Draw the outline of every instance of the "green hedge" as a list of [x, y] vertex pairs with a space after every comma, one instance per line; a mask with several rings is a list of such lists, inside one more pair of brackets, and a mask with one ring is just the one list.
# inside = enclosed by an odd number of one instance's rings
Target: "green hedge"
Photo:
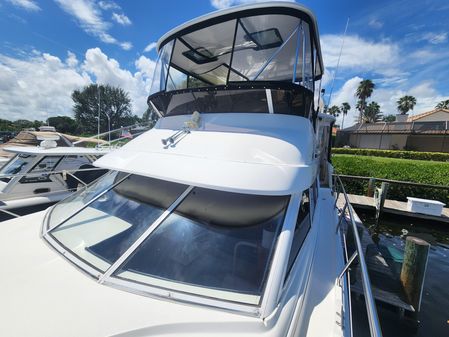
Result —
[[[350, 175], [389, 179], [401, 181], [407, 181], [426, 184], [449, 186], [449, 163], [442, 162], [389, 158], [375, 157], [356, 155], [333, 154], [332, 160], [336, 173], [344, 175]], [[407, 201], [406, 196], [417, 197], [442, 201], [449, 207], [449, 190], [423, 187], [412, 187], [404, 185], [390, 184], [387, 199]], [[366, 195], [368, 183], [367, 180], [349, 179], [343, 179], [346, 188], [348, 193]]]
[[366, 156], [384, 157], [405, 159], [422, 160], [440, 161], [447, 162], [449, 161], [449, 153], [429, 152], [408, 151], [390, 150], [364, 149], [354, 148], [333, 148], [331, 153], [338, 154], [346, 154]]

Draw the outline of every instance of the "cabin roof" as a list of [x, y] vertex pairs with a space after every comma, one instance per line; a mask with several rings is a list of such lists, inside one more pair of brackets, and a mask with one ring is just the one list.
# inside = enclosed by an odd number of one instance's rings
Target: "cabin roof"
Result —
[[33, 147], [27, 147], [14, 146], [10, 147], [6, 147], [2, 150], [9, 152], [17, 154], [48, 155], [103, 155], [109, 152], [111, 150], [107, 149], [92, 148], [76, 147], [57, 147], [53, 148]]
[[202, 115], [200, 127], [188, 134], [181, 136], [175, 146], [164, 147], [162, 140], [172, 136], [181, 129], [190, 116], [183, 115], [163, 118], [158, 121], [156, 127], [120, 148], [96, 161], [95, 166], [191, 185], [239, 193], [271, 195], [288, 195], [308, 188], [312, 184], [314, 166], [313, 154], [314, 144], [313, 129], [309, 120], [304, 117], [276, 114], [234, 113]]
[[299, 17], [310, 23], [311, 27], [311, 31], [314, 36], [321, 67], [323, 69], [323, 63], [320, 44], [318, 26], [315, 16], [311, 10], [299, 4], [293, 2], [279, 1], [271, 1], [231, 7], [227, 9], [215, 11], [211, 13], [193, 19], [176, 27], [165, 34], [158, 40], [157, 45], [158, 52], [165, 43], [181, 35], [221, 22], [227, 21], [239, 17], [261, 14], [288, 14]]

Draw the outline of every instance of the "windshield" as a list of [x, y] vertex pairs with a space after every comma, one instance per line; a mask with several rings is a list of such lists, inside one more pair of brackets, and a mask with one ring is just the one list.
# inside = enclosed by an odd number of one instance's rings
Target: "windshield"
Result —
[[3, 175], [8, 176], [0, 179], [4, 181], [8, 181], [12, 178], [11, 177], [7, 175], [13, 175], [18, 174], [25, 173], [25, 169], [27, 166], [36, 156], [32, 155], [20, 154], [18, 154], [2, 167], [0, 171], [0, 175]]
[[[85, 263], [103, 272], [111, 273], [113, 277], [157, 287], [254, 305], [258, 304], [264, 289], [275, 244], [282, 226], [289, 196], [267, 196], [240, 194], [196, 187], [192, 189], [185, 185], [140, 176], [111, 173], [85, 191], [54, 207], [49, 217], [50, 235]], [[139, 240], [138, 246], [133, 244]]]
[[206, 27], [178, 37], [165, 44], [160, 51], [150, 94], [165, 90], [167, 91], [210, 86], [224, 85], [234, 82], [263, 81], [286, 81], [301, 84], [305, 87], [312, 90], [313, 78], [321, 75], [320, 71], [314, 74], [314, 57], [316, 50], [310, 36], [309, 24], [295, 16], [279, 14], [244, 17], [227, 21]]
[[[164, 211], [186, 188], [186, 186], [139, 176], [132, 175], [127, 177], [123, 174], [109, 175], [106, 179], [107, 183], [113, 178], [112, 186], [118, 183], [115, 187], [108, 189], [102, 194], [98, 191], [98, 187], [105, 186], [100, 182], [93, 188], [94, 192], [83, 202], [86, 207], [70, 218], [55, 227], [51, 233], [62, 245], [80, 257], [86, 262], [99, 270], [104, 271], [124, 253], [129, 247]], [[73, 206], [70, 201], [56, 206], [53, 212], [66, 213], [64, 208]]]

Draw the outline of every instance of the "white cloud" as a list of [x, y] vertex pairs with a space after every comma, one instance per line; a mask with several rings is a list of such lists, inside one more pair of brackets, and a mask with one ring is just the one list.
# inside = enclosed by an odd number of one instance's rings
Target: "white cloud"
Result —
[[[263, 2], [267, 2], [269, 0], [210, 0], [210, 5], [217, 9], [223, 9], [238, 5], [253, 3]], [[276, 1], [285, 1], [294, 2], [294, 0], [273, 0]]]
[[122, 14], [118, 14], [114, 12], [112, 15], [112, 20], [124, 26], [131, 25], [132, 23], [131, 21], [126, 15]]
[[[356, 76], [346, 81], [340, 89], [333, 94], [330, 104], [331, 106], [334, 105], [340, 106], [343, 102], [347, 102], [351, 106], [351, 110], [350, 110], [345, 118], [345, 122], [344, 127], [347, 127], [353, 124], [354, 119], [359, 115], [355, 108], [357, 100], [355, 93], [357, 88], [359, 84], [363, 79], [363, 78]], [[341, 124], [342, 116], [337, 118], [337, 123]], [[327, 102], [327, 96], [326, 98], [326, 104]]]
[[66, 60], [66, 64], [71, 68], [75, 68], [78, 64], [79, 63], [77, 58], [75, 54], [69, 51], [68, 52], [68, 56]]
[[10, 3], [17, 7], [19, 7], [28, 11], [39, 11], [42, 9], [32, 0], [8, 0]]
[[368, 22], [368, 24], [369, 26], [375, 29], [381, 29], [383, 26], [383, 22], [382, 22], [379, 20], [375, 18], [374, 18], [372, 19]]
[[73, 16], [84, 31], [98, 38], [105, 43], [119, 45], [122, 49], [127, 50], [132, 49], [132, 44], [129, 42], [123, 42], [119, 41], [107, 32], [111, 25], [111, 24], [103, 20], [100, 8], [93, 2], [86, 0], [55, 0], [65, 12]]
[[44, 120], [48, 117], [60, 115], [73, 116], [71, 94], [75, 89], [79, 89], [91, 83], [109, 84], [114, 86], [118, 86], [129, 92], [133, 107], [132, 112], [140, 116], [145, 111], [147, 98], [155, 65], [154, 61], [143, 56], [135, 61], [136, 72], [134, 73], [122, 68], [118, 62], [104, 54], [98, 47], [86, 51], [84, 56], [80, 61], [74, 53], [68, 52], [67, 57], [64, 61], [53, 55], [35, 50], [25, 58], [14, 58], [0, 54], [0, 116], [13, 120], [18, 119]]
[[[380, 74], [393, 75], [399, 72], [397, 66], [400, 61], [399, 52], [399, 48], [396, 44], [386, 41], [376, 42], [367, 40], [355, 35], [345, 36], [344, 44], [340, 61], [340, 67], [350, 69], [354, 71], [369, 71]], [[321, 36], [321, 43], [323, 54], [324, 64], [328, 67], [335, 68], [339, 57], [343, 39], [343, 35], [334, 35], [329, 34]]]
[[424, 41], [426, 41], [432, 44], [441, 44], [446, 42], [448, 38], [448, 34], [447, 32], [443, 32], [441, 33], [427, 33], [422, 36], [421, 37], [419, 40]]
[[129, 50], [132, 49], [133, 46], [131, 42], [124, 42], [120, 43], [121, 48], [125, 50]]
[[157, 43], [156, 42], [152, 42], [150, 43], [145, 47], [144, 52], [149, 52], [156, 48], [157, 47]]
[[90, 78], [86, 73], [77, 71], [67, 64], [63, 62], [58, 58], [46, 53], [34, 55], [25, 60], [8, 57], [4, 55], [0, 55], [0, 81], [1, 85], [0, 96], [0, 115], [7, 117], [9, 119], [19, 119], [24, 118], [34, 120], [34, 119], [45, 120], [47, 116], [62, 115], [68, 115], [71, 113], [72, 101], [70, 95], [73, 90], [81, 87], [91, 82]]
[[116, 10], [121, 9], [119, 5], [112, 1], [99, 1], [98, 4], [99, 7], [104, 10]]
[[146, 101], [151, 83], [155, 62], [142, 56], [136, 62], [137, 72], [133, 74], [128, 70], [121, 68], [119, 63], [114, 59], [110, 58], [98, 48], [88, 49], [86, 53], [82, 68], [87, 72], [95, 77], [97, 83], [108, 84], [115, 86], [119, 86], [129, 93], [133, 104], [133, 112], [140, 115], [146, 110], [147, 106]]

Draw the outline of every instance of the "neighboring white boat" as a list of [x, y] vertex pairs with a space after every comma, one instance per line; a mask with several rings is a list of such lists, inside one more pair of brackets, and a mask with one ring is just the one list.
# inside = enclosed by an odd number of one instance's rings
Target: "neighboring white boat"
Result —
[[105, 170], [94, 168], [91, 164], [96, 160], [108, 152], [108, 149], [72, 147], [8, 147], [3, 149], [14, 156], [0, 168], [0, 221], [7, 219], [16, 214], [24, 215], [37, 210], [41, 210], [73, 193], [82, 181], [87, 184], [104, 174]]
[[[276, 336], [352, 336], [349, 284], [346, 271], [355, 256], [348, 260], [342, 221], [347, 209], [352, 220], [352, 209], [348, 203], [339, 216], [332, 187], [332, 167], [329, 161], [330, 134], [335, 118], [315, 111], [319, 89], [314, 84], [321, 79], [323, 71], [317, 24], [311, 11], [295, 3], [273, 2], [235, 7], [200, 17], [177, 28], [162, 37], [158, 44], [159, 55], [148, 104], [162, 116], [154, 128], [96, 161], [95, 166], [113, 171], [48, 210], [2, 223], [0, 227], [0, 270], [5, 271], [0, 280], [0, 336]], [[381, 336], [358, 235], [354, 232], [359, 253], [372, 335]]]

